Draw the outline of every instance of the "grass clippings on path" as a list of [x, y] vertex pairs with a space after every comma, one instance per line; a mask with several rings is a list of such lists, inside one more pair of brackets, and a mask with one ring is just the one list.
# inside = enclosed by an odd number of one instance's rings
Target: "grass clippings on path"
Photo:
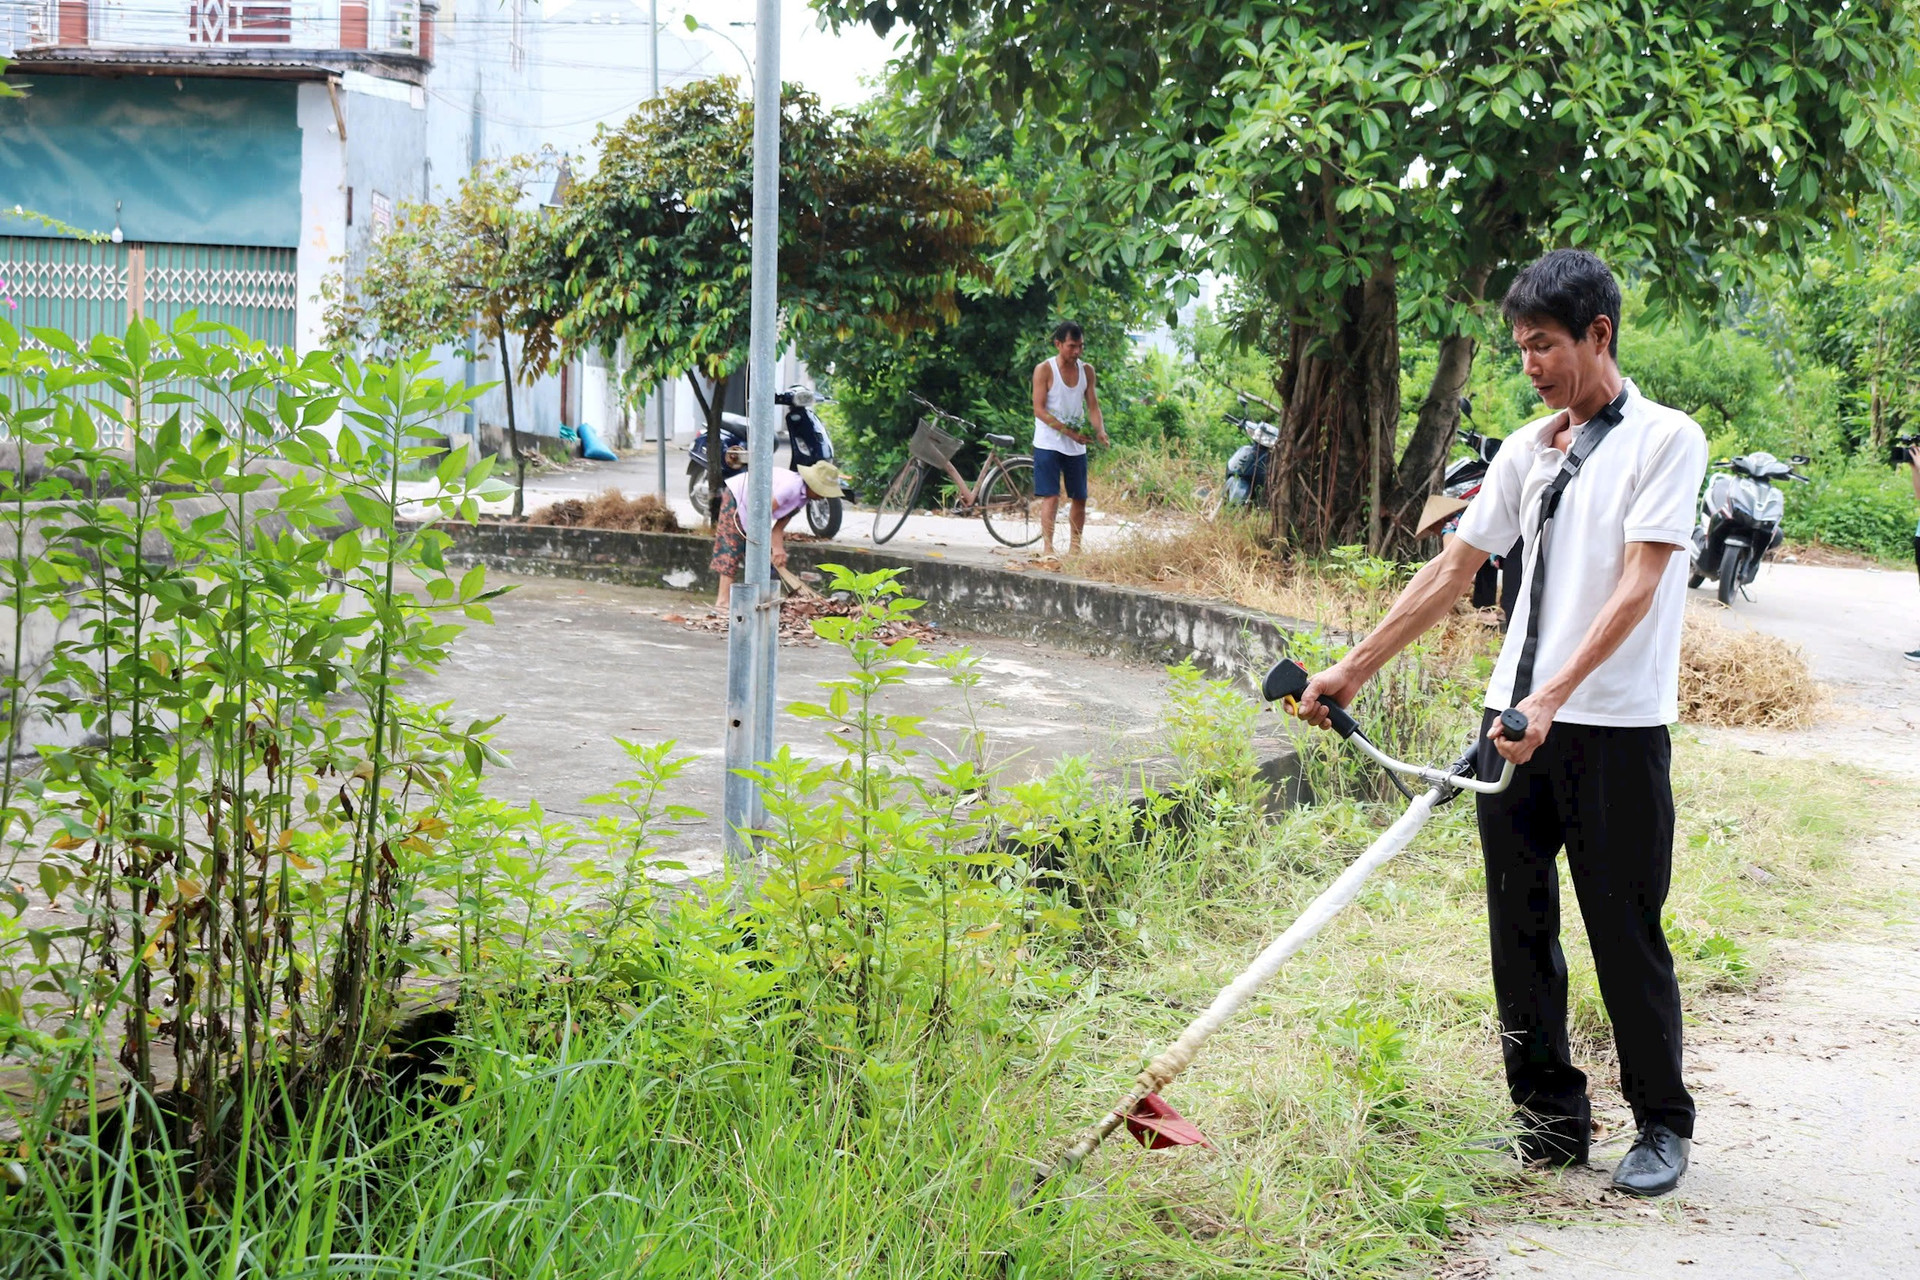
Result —
[[[817, 595], [786, 595], [781, 598], [780, 643], [784, 646], [818, 648], [822, 642], [812, 625], [819, 619], [851, 616], [855, 609], [852, 605]], [[949, 643], [955, 638], [932, 625], [911, 618], [887, 623], [876, 631], [876, 640], [889, 644], [902, 638], [911, 638], [925, 645]], [[714, 611], [688, 615], [673, 613], [662, 615], [665, 621], [676, 622], [690, 630], [726, 636], [730, 629], [729, 617]]]
[[1679, 681], [1680, 712], [1683, 723], [1728, 728], [1804, 729], [1815, 723], [1825, 707], [1825, 695], [1799, 647], [1762, 631], [1726, 625], [1708, 613], [1720, 606], [1690, 603], [1685, 615]]

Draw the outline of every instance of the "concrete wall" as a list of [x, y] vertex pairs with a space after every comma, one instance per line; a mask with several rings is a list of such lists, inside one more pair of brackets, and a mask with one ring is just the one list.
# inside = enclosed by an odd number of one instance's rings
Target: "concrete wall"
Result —
[[[938, 625], [981, 634], [1038, 640], [1091, 653], [1169, 663], [1191, 658], [1212, 676], [1235, 679], [1263, 670], [1287, 649], [1290, 635], [1309, 624], [1227, 604], [1045, 574], [1016, 573], [988, 566], [829, 543], [797, 543], [789, 546], [790, 568], [797, 572], [816, 570], [820, 563], [838, 563], [864, 573], [887, 566], [904, 569], [907, 591], [928, 603], [919, 616]], [[500, 524], [441, 526], [454, 539], [448, 562], [463, 565], [481, 563], [501, 571], [613, 582], [710, 596], [718, 585], [708, 568], [712, 542], [700, 536]]]

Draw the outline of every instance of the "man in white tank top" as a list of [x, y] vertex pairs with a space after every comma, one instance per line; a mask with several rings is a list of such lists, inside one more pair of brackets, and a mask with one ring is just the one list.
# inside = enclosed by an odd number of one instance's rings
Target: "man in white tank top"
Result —
[[[1061, 488], [1064, 482], [1070, 502], [1070, 555], [1080, 551], [1087, 504], [1087, 443], [1096, 438], [1103, 447], [1110, 444], [1097, 398], [1094, 367], [1080, 359], [1085, 344], [1079, 324], [1067, 320], [1051, 333], [1057, 355], [1035, 366], [1031, 383], [1034, 417], [1034, 492], [1038, 502], [1044, 557], [1054, 556], [1054, 533]], [[1091, 437], [1082, 427], [1089, 422], [1093, 429]]]

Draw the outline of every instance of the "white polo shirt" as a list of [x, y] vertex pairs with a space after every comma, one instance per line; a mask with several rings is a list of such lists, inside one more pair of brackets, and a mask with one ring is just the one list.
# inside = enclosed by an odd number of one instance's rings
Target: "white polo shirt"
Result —
[[[1622, 420], [1597, 447], [1565, 490], [1548, 535], [1548, 566], [1533, 681], [1536, 690], [1566, 665], [1619, 582], [1627, 542], [1669, 543], [1683, 548], [1689, 543], [1709, 457], [1705, 434], [1689, 416], [1646, 399], [1629, 379]], [[1569, 723], [1618, 727], [1656, 726], [1676, 722], [1679, 651], [1689, 558], [1683, 551], [1671, 557], [1647, 615], [1573, 693], [1555, 719]], [[1487, 691], [1487, 708], [1507, 709], [1526, 636], [1536, 555], [1533, 533], [1542, 499], [1565, 455], [1548, 443], [1551, 415], [1519, 429], [1502, 444], [1479, 493], [1464, 514], [1457, 535], [1474, 547], [1498, 555], [1526, 536], [1524, 574], [1519, 601]]]

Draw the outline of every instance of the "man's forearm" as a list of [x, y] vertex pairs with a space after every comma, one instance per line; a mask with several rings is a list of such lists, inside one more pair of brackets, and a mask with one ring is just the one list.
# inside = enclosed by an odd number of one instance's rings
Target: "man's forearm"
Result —
[[1421, 567], [1379, 624], [1355, 646], [1346, 660], [1362, 669], [1368, 679], [1386, 665], [1394, 656], [1450, 612], [1454, 603], [1465, 591], [1486, 554], [1456, 538], [1449, 542], [1442, 554]]

